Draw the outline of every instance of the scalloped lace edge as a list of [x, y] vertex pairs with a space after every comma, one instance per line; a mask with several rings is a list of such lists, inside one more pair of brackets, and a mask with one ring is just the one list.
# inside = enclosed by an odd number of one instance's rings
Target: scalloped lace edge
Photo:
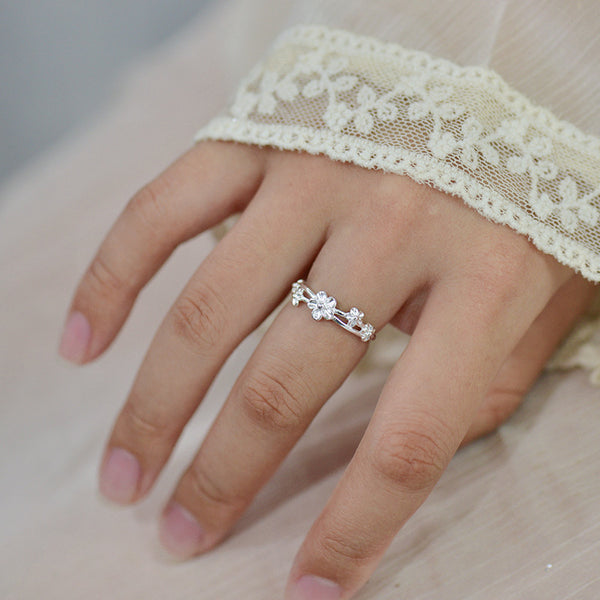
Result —
[[460, 197], [469, 205], [491, 221], [508, 226], [529, 238], [534, 245], [542, 251], [552, 255], [560, 262], [581, 272], [583, 276], [593, 281], [600, 281], [600, 257], [578, 242], [562, 237], [550, 226], [534, 219], [525, 211], [463, 171], [443, 161], [396, 146], [388, 146], [341, 133], [301, 126], [259, 123], [236, 117], [216, 117], [196, 134], [195, 140], [209, 139], [231, 141], [271, 146], [286, 150], [301, 150], [313, 154], [323, 154], [335, 160], [354, 163], [360, 166], [408, 176], [417, 182], [430, 185], [444, 192]]

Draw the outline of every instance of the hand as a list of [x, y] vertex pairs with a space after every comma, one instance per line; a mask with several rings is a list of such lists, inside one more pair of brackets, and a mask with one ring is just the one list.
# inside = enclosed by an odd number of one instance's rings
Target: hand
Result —
[[[494, 430], [518, 405], [553, 350], [591, 300], [595, 287], [507, 227], [490, 222], [458, 199], [402, 177], [335, 162], [323, 157], [221, 142], [204, 142], [194, 147], [131, 200], [107, 236], [77, 289], [61, 346], [61, 354], [77, 363], [89, 362], [104, 351], [121, 328], [138, 293], [180, 243], [213, 226], [235, 212], [243, 213], [232, 229], [200, 265], [158, 329], [110, 437], [101, 468], [101, 492], [122, 505], [136, 502], [148, 493], [184, 427], [228, 355], [290, 293], [291, 283], [303, 277], [314, 291], [324, 290], [337, 298], [341, 308], [359, 307], [378, 331], [389, 322], [413, 336], [390, 373], [365, 435], [333, 494], [299, 550], [287, 586], [287, 598], [350, 598], [367, 580], [400, 527], [424, 501], [461, 443]], [[368, 345], [332, 323], [314, 321], [306, 307], [287, 304], [280, 312], [241, 373], [192, 463], [180, 480], [161, 520], [161, 540], [174, 553], [184, 558], [208, 550], [221, 541], [308, 426], [320, 408], [350, 374]]]

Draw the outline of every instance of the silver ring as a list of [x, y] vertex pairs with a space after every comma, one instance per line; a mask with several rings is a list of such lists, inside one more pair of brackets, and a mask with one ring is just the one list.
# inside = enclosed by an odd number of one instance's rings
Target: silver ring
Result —
[[337, 300], [333, 297], [328, 295], [325, 291], [313, 292], [304, 281], [301, 279], [292, 284], [292, 304], [297, 307], [300, 302], [305, 302], [311, 310], [313, 319], [318, 320], [324, 319], [335, 322], [346, 330], [361, 338], [365, 343], [375, 339], [376, 330], [370, 323], [363, 323], [364, 313], [354, 306], [347, 312], [340, 310], [337, 306]]

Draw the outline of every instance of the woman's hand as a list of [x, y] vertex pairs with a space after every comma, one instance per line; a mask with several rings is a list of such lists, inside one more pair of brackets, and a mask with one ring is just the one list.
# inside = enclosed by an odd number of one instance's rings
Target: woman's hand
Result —
[[[552, 351], [591, 300], [595, 287], [507, 227], [489, 222], [460, 200], [402, 177], [335, 162], [325, 157], [219, 142], [198, 144], [132, 199], [107, 236], [77, 289], [61, 346], [61, 354], [77, 363], [89, 362], [104, 351], [121, 328], [139, 292], [177, 246], [236, 212], [243, 212], [233, 228], [200, 265], [158, 329], [109, 440], [101, 470], [100, 489], [106, 497], [123, 504], [136, 502], [149, 492], [187, 422], [229, 354], [290, 292], [292, 282], [303, 277], [311, 288], [334, 296], [345, 311], [356, 305], [378, 331], [389, 322], [413, 336], [390, 374], [364, 437], [325, 508], [312, 527], [295, 560], [288, 583], [287, 599], [349, 599], [367, 580], [400, 527], [424, 501], [461, 443], [493, 430], [515, 410]], [[314, 321], [306, 307], [285, 305], [238, 378], [216, 420], [174, 492], [161, 521], [161, 540], [174, 553], [184, 558], [208, 550], [220, 542], [309, 425], [321, 407], [348, 376], [366, 350], [367, 344], [332, 323]]]

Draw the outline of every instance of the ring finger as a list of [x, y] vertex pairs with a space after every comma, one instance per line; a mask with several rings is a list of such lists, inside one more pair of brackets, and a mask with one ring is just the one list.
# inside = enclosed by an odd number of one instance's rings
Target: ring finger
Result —
[[[290, 304], [283, 308], [246, 365], [192, 463], [182, 477], [171, 501], [166, 507], [161, 524], [161, 542], [176, 555], [186, 557], [204, 551], [218, 543], [228, 532], [262, 486], [268, 480], [303, 433], [324, 403], [344, 381], [366, 350], [366, 343], [332, 323], [314, 321], [308, 308], [302, 302], [296, 309]], [[365, 312], [364, 323], [369, 322], [377, 329], [387, 323], [421, 281], [423, 270], [415, 256], [414, 264], [402, 263], [403, 277], [398, 276], [398, 261], [389, 248], [365, 239], [367, 233], [364, 227], [337, 228], [322, 248], [306, 279], [314, 292], [325, 290], [339, 299], [341, 309], [348, 311], [353, 305]], [[369, 255], [350, 252], [353, 247], [370, 248]]]

